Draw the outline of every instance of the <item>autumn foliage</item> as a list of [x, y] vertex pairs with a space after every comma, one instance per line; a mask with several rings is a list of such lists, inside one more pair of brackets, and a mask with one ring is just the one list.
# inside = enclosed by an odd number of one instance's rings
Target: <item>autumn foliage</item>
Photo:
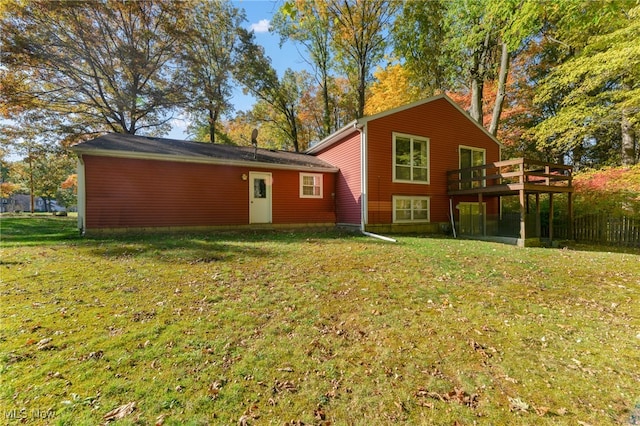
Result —
[[575, 188], [576, 214], [601, 213], [612, 215], [622, 215], [640, 217], [640, 164], [630, 167], [611, 167], [598, 170], [581, 172], [575, 175], [573, 182]]
[[77, 194], [77, 174], [72, 174], [67, 177], [67, 179], [61, 184], [61, 188], [65, 190], [72, 190], [74, 194]]

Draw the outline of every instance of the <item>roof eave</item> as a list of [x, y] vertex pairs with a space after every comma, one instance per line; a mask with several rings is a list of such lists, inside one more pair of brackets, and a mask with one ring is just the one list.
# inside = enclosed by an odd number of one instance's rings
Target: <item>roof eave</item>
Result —
[[333, 167], [327, 167], [308, 165], [299, 165], [240, 160], [235, 160], [207, 157], [186, 156], [180, 155], [136, 152], [98, 149], [84, 149], [79, 146], [69, 148], [79, 156], [86, 155], [93, 155], [103, 157], [149, 160], [192, 163], [246, 167], [256, 167], [283, 170], [312, 171], [321, 171], [331, 173], [337, 173], [340, 169]]
[[505, 146], [483, 126], [471, 117], [468, 112], [463, 109], [446, 94], [441, 94], [420, 100], [369, 116], [362, 117], [349, 123], [345, 126], [327, 137], [314, 146], [306, 150], [305, 153], [310, 154], [315, 154], [329, 147], [340, 140], [347, 134], [355, 129], [361, 128], [371, 121], [381, 118], [412, 108], [435, 101], [440, 99], [444, 99], [460, 112], [477, 127], [495, 142], [501, 149]]
[[360, 124], [365, 124], [371, 121], [409, 109], [441, 99], [444, 99], [460, 112], [477, 127], [493, 140], [499, 147], [503, 148], [504, 146], [501, 142], [477, 121], [472, 118], [468, 112], [461, 108], [458, 104], [445, 94], [440, 94], [431, 97], [416, 101], [412, 103], [398, 107], [372, 115], [364, 117], [359, 120]]
[[329, 147], [344, 137], [344, 136], [362, 126], [359, 120], [354, 120], [349, 123], [340, 129], [328, 136], [312, 147], [304, 151], [305, 154], [315, 154]]

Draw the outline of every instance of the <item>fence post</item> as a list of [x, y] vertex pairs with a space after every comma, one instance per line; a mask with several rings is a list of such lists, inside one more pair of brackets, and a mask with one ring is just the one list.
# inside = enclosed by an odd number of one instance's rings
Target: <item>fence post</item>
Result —
[[574, 232], [574, 226], [573, 207], [572, 192], [568, 192], [568, 207], [568, 234], [569, 232], [568, 238], [569, 240], [573, 240], [575, 239]]

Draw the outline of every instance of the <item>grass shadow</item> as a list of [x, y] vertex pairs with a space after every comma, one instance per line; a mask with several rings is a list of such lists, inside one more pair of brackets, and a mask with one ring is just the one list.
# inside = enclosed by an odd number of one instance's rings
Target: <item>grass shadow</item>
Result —
[[259, 258], [273, 255], [273, 250], [268, 247], [272, 244], [289, 245], [304, 241], [312, 243], [327, 242], [359, 237], [359, 234], [336, 230], [236, 230], [175, 233], [162, 232], [154, 233], [135, 233], [85, 237], [79, 236], [76, 219], [47, 216], [2, 216], [0, 224], [0, 246], [5, 248], [20, 247], [48, 246], [70, 243], [80, 248], [87, 248], [95, 255], [108, 258], [123, 259], [132, 257], [170, 263], [208, 263], [228, 260], [234, 258]]
[[0, 247], [29, 246], [34, 246], [56, 244], [72, 241], [76, 241], [81, 238], [77, 229], [77, 219], [70, 217], [40, 216], [3, 216], [0, 217]]

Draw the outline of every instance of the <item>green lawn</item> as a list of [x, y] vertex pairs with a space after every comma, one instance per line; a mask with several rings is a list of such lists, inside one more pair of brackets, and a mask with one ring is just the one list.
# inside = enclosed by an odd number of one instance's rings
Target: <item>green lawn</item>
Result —
[[349, 234], [267, 232], [89, 238], [78, 238], [73, 218], [1, 218], [0, 361], [2, 423], [17, 424], [24, 418], [31, 424], [100, 424], [113, 417], [106, 414], [127, 404], [114, 424], [328, 424], [381, 425], [394, 423], [436, 425], [508, 424], [593, 425], [640, 424], [640, 253], [614, 253], [587, 247], [564, 249], [520, 248], [493, 243], [432, 238], [400, 237], [396, 244]]

